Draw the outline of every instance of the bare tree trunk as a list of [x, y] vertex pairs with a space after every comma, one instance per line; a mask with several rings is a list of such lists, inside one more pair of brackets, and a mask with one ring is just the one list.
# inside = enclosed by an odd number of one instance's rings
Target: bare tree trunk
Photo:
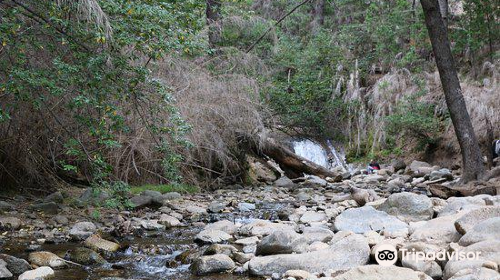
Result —
[[311, 23], [311, 28], [313, 32], [316, 32], [320, 27], [324, 25], [325, 15], [324, 16], [325, 10], [325, 0], [315, 0], [313, 12], [313, 19]]
[[214, 48], [219, 41], [220, 43], [221, 35], [221, 25], [220, 20], [222, 19], [221, 10], [221, 0], [206, 0], [206, 15], [208, 30], [208, 39], [210, 47]]
[[488, 169], [489, 169], [493, 168], [494, 162], [493, 164], [494, 148], [493, 149], [492, 146], [494, 139], [494, 134], [492, 125], [488, 117], [485, 121], [486, 122], [487, 138], [486, 142], [487, 148], [486, 146], [487, 155]]
[[473, 180], [480, 179], [485, 173], [482, 157], [478, 142], [467, 110], [465, 101], [462, 92], [448, 38], [447, 29], [441, 16], [438, 0], [421, 0], [421, 4], [423, 8], [426, 24], [432, 45], [435, 58], [445, 96], [446, 101], [462, 153], [463, 169], [462, 182], [467, 182]]

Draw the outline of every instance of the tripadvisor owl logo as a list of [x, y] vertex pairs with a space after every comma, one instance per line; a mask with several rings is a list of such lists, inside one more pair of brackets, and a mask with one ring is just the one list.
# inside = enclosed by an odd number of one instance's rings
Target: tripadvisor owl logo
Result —
[[382, 266], [389, 266], [394, 265], [397, 261], [398, 257], [396, 248], [394, 246], [387, 244], [383, 244], [379, 246], [378, 247], [375, 252], [375, 258], [378, 264]]

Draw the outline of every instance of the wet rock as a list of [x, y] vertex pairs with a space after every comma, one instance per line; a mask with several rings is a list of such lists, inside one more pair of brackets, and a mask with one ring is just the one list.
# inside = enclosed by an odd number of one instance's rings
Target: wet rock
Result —
[[48, 266], [52, 268], [60, 268], [66, 266], [66, 262], [61, 258], [55, 254], [47, 251], [42, 251], [40, 252], [34, 252], [30, 253], [28, 257], [28, 261], [33, 265], [40, 266]]
[[69, 232], [70, 237], [75, 240], [84, 240], [86, 239], [97, 231], [97, 227], [91, 222], [79, 222], [75, 224], [74, 224], [70, 231]]
[[303, 229], [303, 234], [302, 234], [309, 244], [310, 244], [317, 241], [324, 242], [328, 242], [333, 238], [334, 234], [332, 231], [327, 228], [314, 226], [316, 227], [307, 227]]
[[347, 269], [368, 263], [370, 249], [365, 238], [359, 235], [351, 235], [333, 244], [328, 249], [300, 254], [291, 254], [273, 255], [253, 258], [249, 263], [249, 271], [252, 275], [261, 276], [270, 275], [274, 273], [282, 274], [289, 270], [304, 270], [313, 273], [326, 271], [330, 269]]
[[408, 232], [408, 225], [395, 217], [391, 216], [384, 212], [376, 210], [370, 206], [362, 206], [364, 207], [348, 209], [336, 217], [334, 225], [337, 231], [351, 231], [355, 233], [364, 233], [372, 230], [377, 231], [383, 230], [385, 234], [394, 235], [392, 234], [400, 235], [398, 234], [406, 235]]
[[22, 224], [22, 221], [19, 219], [15, 217], [0, 217], [0, 229], [11, 230], [16, 230], [20, 228]]
[[204, 255], [211, 255], [222, 254], [230, 256], [237, 252], [238, 251], [234, 246], [225, 244], [212, 244], [205, 250]]
[[255, 204], [250, 203], [246, 203], [242, 202], [243, 203], [238, 203], [238, 209], [243, 212], [247, 212], [255, 210], [256, 208]]
[[5, 261], [7, 269], [12, 273], [15, 275], [19, 275], [25, 272], [26, 271], [31, 269], [31, 267], [27, 261], [23, 259], [12, 256], [5, 254], [0, 254], [0, 259], [4, 261]]
[[141, 208], [151, 206], [153, 203], [153, 198], [149, 196], [145, 195], [136, 195], [130, 199], [130, 201], [134, 206], [136, 208]]
[[428, 276], [421, 272], [414, 271], [408, 268], [404, 268], [395, 266], [386, 266], [388, 267], [377, 265], [367, 265], [354, 268], [340, 275], [333, 278], [332, 280], [398, 280], [432, 280], [432, 278]]
[[261, 242], [257, 244], [256, 255], [264, 255], [281, 254], [298, 253], [306, 251], [307, 241], [302, 235], [292, 231], [276, 231], [271, 234], [263, 238]]
[[310, 224], [312, 223], [325, 221], [328, 219], [326, 214], [322, 212], [308, 211], [301, 216], [300, 220], [302, 223], [306, 223]]
[[54, 276], [54, 274], [55, 274], [53, 269], [47, 266], [43, 266], [36, 269], [27, 271], [25, 272], [19, 276], [18, 280], [32, 280], [47, 279]]
[[456, 242], [460, 239], [461, 235], [456, 231], [454, 224], [456, 220], [463, 216], [463, 213], [458, 213], [458, 214], [436, 218], [428, 221], [424, 224], [417, 228], [415, 230], [410, 236], [410, 240], [415, 241], [420, 241], [427, 242], [435, 244], [440, 243], [447, 243]]
[[473, 210], [472, 210], [464, 215], [455, 222], [455, 226], [458, 232], [465, 234], [475, 226], [485, 220], [496, 217], [500, 217], [500, 207], [496, 206], [497, 207], [483, 207]]
[[117, 252], [120, 247], [120, 245], [116, 243], [106, 240], [97, 235], [92, 235], [85, 240], [84, 245], [89, 248], [97, 251], [112, 252]]
[[432, 219], [433, 215], [433, 206], [432, 202], [428, 197], [424, 195], [420, 195], [412, 193], [405, 192], [403, 193], [396, 193], [389, 196], [385, 202], [380, 205], [377, 209], [385, 212], [391, 215], [395, 216], [399, 219], [405, 222], [413, 222]]
[[289, 225], [280, 223], [273, 223], [267, 220], [260, 220], [256, 219], [250, 223], [243, 226], [239, 229], [240, 234], [246, 236], [265, 236], [270, 234], [275, 231], [295, 231], [293, 227]]
[[32, 210], [41, 212], [45, 214], [54, 215], [56, 215], [59, 211], [59, 207], [57, 203], [53, 202], [44, 202], [40, 203], [32, 204], [30, 207]]
[[158, 221], [158, 223], [159, 223], [167, 228], [169, 228], [181, 226], [181, 222], [176, 218], [169, 215], [164, 214], [163, 213]]
[[204, 230], [202, 231], [196, 235], [194, 240], [196, 243], [205, 244], [209, 244], [226, 242], [232, 238], [229, 234], [223, 231], [219, 230]]
[[64, 199], [64, 198], [61, 192], [58, 191], [51, 194], [46, 197], [45, 197], [44, 201], [47, 202], [53, 202], [59, 204], [63, 203]]
[[466, 246], [483, 241], [488, 240], [500, 240], [500, 215], [497, 217], [488, 219], [482, 221], [475, 225], [472, 229], [468, 230], [466, 234], [462, 236], [458, 243], [462, 246]]
[[14, 209], [14, 206], [12, 204], [5, 201], [0, 201], [0, 211], [10, 211]]
[[236, 266], [232, 259], [228, 256], [223, 254], [219, 254], [215, 255], [198, 257], [193, 263], [190, 268], [193, 273], [197, 275], [208, 275], [206, 274], [225, 272], [234, 269]]
[[219, 230], [225, 232], [230, 235], [233, 235], [238, 229], [238, 228], [233, 222], [226, 220], [222, 220], [214, 223], [209, 224], [205, 226], [204, 230]]
[[222, 203], [218, 202], [213, 202], [207, 207], [208, 212], [213, 213], [218, 213], [222, 212], [225, 208], [226, 205]]
[[294, 188], [296, 184], [291, 180], [287, 177], [285, 176], [283, 176], [274, 182], [274, 186], [278, 188], [290, 188], [288, 189]]
[[103, 264], [106, 262], [105, 260], [101, 255], [94, 251], [90, 249], [82, 247], [78, 247], [74, 249], [67, 252], [67, 257], [68, 257], [70, 261], [83, 265], [88, 265]]
[[13, 275], [7, 268], [7, 263], [4, 261], [0, 259], [0, 279], [4, 279], [13, 277]]

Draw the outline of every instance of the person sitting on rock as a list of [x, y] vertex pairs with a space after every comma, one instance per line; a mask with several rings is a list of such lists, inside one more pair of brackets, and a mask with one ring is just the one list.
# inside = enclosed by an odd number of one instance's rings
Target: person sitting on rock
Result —
[[369, 164], [367, 170], [368, 174], [373, 174], [375, 170], [376, 171], [377, 171], [381, 169], [379, 164], [376, 160], [372, 159]]

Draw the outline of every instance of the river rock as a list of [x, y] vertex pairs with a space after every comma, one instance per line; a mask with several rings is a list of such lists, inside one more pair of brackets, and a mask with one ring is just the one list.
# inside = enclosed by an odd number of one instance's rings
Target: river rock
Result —
[[[442, 277], [443, 273], [441, 266], [434, 260], [417, 260], [414, 254], [409, 254], [408, 257], [401, 260], [403, 267], [411, 268], [411, 269], [422, 272], [430, 276], [434, 279], [439, 279]], [[438, 253], [444, 249], [440, 247], [422, 242], [416, 242], [414, 243], [406, 244], [400, 249], [401, 251], [405, 250], [410, 253], [413, 252], [434, 253]]]
[[196, 235], [194, 240], [196, 243], [205, 244], [209, 244], [226, 242], [232, 238], [229, 234], [223, 231], [219, 230], [204, 230], [202, 231]]
[[62, 204], [64, 200], [64, 198], [61, 192], [59, 191], [58, 191], [51, 194], [46, 197], [45, 197], [44, 201], [47, 202], [53, 202], [58, 204]]
[[482, 267], [480, 268], [469, 268], [463, 269], [456, 273], [453, 277], [449, 278], [449, 280], [496, 280], [500, 279], [500, 275], [497, 271], [490, 269]]
[[226, 255], [222, 254], [218, 254], [214, 255], [208, 256], [203, 256], [196, 259], [193, 263], [190, 268], [193, 273], [197, 275], [208, 275], [206, 274], [225, 272], [234, 269], [236, 265], [230, 257]]
[[41, 212], [45, 214], [54, 215], [56, 215], [59, 211], [59, 204], [52, 201], [50, 202], [44, 202], [32, 204], [30, 207], [32, 210]]
[[458, 243], [462, 246], [466, 246], [483, 241], [488, 240], [500, 240], [500, 216], [481, 221], [471, 229], [467, 231], [466, 235], [462, 236]]
[[177, 192], [169, 192], [162, 195], [162, 196], [164, 200], [168, 201], [173, 200], [177, 200], [182, 198], [182, 195]]
[[420, 161], [415, 160], [410, 164], [409, 168], [412, 172], [417, 173], [418, 173], [425, 168], [432, 168], [432, 166], [428, 163]]
[[222, 254], [226, 255], [231, 256], [238, 251], [234, 246], [226, 244], [212, 244], [205, 250], [204, 255], [211, 255]]
[[18, 230], [21, 226], [22, 225], [22, 221], [18, 218], [14, 217], [0, 217], [0, 229]]
[[97, 231], [97, 227], [91, 222], [79, 222], [75, 224], [74, 224], [70, 231], [69, 232], [70, 237], [75, 240], [84, 240], [93, 234]]
[[455, 248], [454, 251], [459, 254], [461, 253], [467, 255], [468, 253], [472, 254], [476, 254], [480, 253], [478, 258], [472, 259], [466, 259], [458, 260], [452, 259], [447, 262], [444, 271], [444, 279], [448, 279], [454, 276], [455, 274], [464, 269], [470, 269], [479, 268], [484, 266], [489, 262], [496, 265], [496, 269], [498, 269], [498, 264], [500, 261], [500, 240], [485, 240], [487, 241], [478, 242], [466, 247]]
[[308, 211], [301, 216], [300, 221], [300, 222], [309, 224], [317, 222], [320, 222], [327, 221], [328, 217], [327, 216], [324, 212]]
[[432, 280], [432, 278], [428, 276], [421, 272], [414, 271], [408, 268], [393, 266], [367, 265], [354, 268], [340, 275], [333, 278], [332, 280], [403, 280]]
[[406, 164], [404, 160], [400, 159], [395, 159], [391, 161], [391, 165], [394, 169], [395, 172], [398, 172], [400, 170], [404, 170], [406, 168]]
[[85, 240], [84, 245], [92, 249], [97, 251], [112, 252], [117, 252], [120, 247], [120, 245], [116, 243], [106, 240], [97, 235], [92, 235]]
[[326, 271], [330, 269], [341, 270], [363, 265], [368, 262], [370, 250], [365, 238], [359, 235], [353, 234], [333, 244], [328, 249], [300, 254], [289, 254], [273, 255], [253, 258], [249, 263], [249, 271], [252, 275], [261, 276], [267, 276], [276, 273], [282, 274], [289, 270], [304, 270], [313, 273]]
[[47, 251], [41, 251], [39, 252], [34, 252], [30, 253], [28, 257], [28, 261], [33, 265], [40, 266], [48, 266], [52, 268], [58, 268], [66, 266], [66, 262], [61, 258], [55, 254]]
[[76, 248], [68, 251], [67, 255], [71, 261], [82, 265], [88, 265], [103, 264], [106, 262], [104, 258], [96, 252], [90, 249], [83, 247], [78, 247]]
[[131, 198], [130, 201], [136, 209], [137, 208], [141, 208], [151, 206], [153, 203], [153, 198], [149, 196], [145, 195], [136, 195]]
[[252, 236], [250, 237], [244, 238], [236, 240], [234, 243], [239, 245], [246, 246], [251, 245], [255, 245], [259, 240], [260, 239], [256, 236]]
[[293, 227], [287, 224], [277, 223], [273, 223], [267, 220], [262, 220], [256, 219], [250, 223], [243, 226], [239, 229], [240, 234], [244, 236], [266, 236], [270, 234], [275, 231], [295, 231]]
[[137, 219], [137, 220], [142, 228], [146, 229], [144, 230], [156, 231], [165, 229], [165, 225], [161, 224], [160, 224], [158, 220], [153, 220]]
[[395, 217], [391, 216], [384, 212], [376, 210], [371, 206], [362, 206], [364, 207], [348, 209], [335, 218], [335, 224], [336, 231], [351, 231], [355, 233], [364, 233], [372, 230], [377, 231], [383, 230], [386, 233], [390, 235], [396, 234], [397, 235], [406, 235], [408, 232], [408, 225]]
[[455, 222], [455, 226], [458, 232], [465, 234], [475, 226], [485, 220], [496, 217], [500, 217], [500, 206], [494, 207], [483, 207], [473, 210], [472, 210], [464, 215]]
[[399, 219], [405, 222], [413, 222], [432, 219], [433, 215], [433, 205], [431, 200], [425, 195], [420, 195], [412, 193], [405, 192], [403, 193], [397, 193], [390, 195], [384, 203], [378, 207], [378, 210], [383, 211], [391, 215], [395, 216]]
[[453, 215], [459, 212], [477, 209], [481, 208], [487, 205], [485, 201], [482, 197], [477, 196], [473, 197], [451, 197], [445, 201], [448, 202], [440, 212], [439, 211], [438, 217], [446, 216], [449, 215]]
[[379, 198], [377, 194], [373, 190], [369, 189], [367, 190], [354, 187], [351, 187], [350, 192], [352, 198], [359, 206], [363, 206], [370, 202], [376, 201]]
[[306, 271], [302, 270], [289, 270], [285, 272], [284, 277], [290, 277], [294, 279], [301, 280], [303, 280], [313, 278], [313, 275]]
[[226, 205], [223, 203], [216, 201], [214, 201], [208, 205], [207, 211], [211, 213], [219, 213], [223, 211], [225, 209]]
[[19, 275], [31, 269], [30, 265], [26, 260], [12, 256], [5, 254], [0, 254], [0, 259], [4, 261], [5, 261], [7, 269], [12, 273], [15, 275]]
[[67, 225], [69, 224], [69, 220], [66, 216], [62, 215], [55, 215], [57, 216], [53, 216], [55, 217], [53, 218], [56, 223], [60, 225]]
[[450, 170], [445, 168], [442, 169], [433, 171], [429, 174], [429, 180], [432, 181], [441, 179], [452, 180], [453, 180], [453, 176]]
[[255, 255], [251, 253], [247, 253], [237, 252], [233, 254], [234, 261], [235, 259], [239, 264], [244, 264], [251, 260]]
[[283, 176], [274, 182], [274, 186], [278, 188], [288, 188], [290, 189], [295, 187], [295, 183], [287, 177], [285, 176]]
[[226, 220], [222, 220], [214, 223], [208, 224], [205, 226], [204, 230], [219, 230], [225, 232], [230, 235], [233, 235], [238, 229], [238, 228], [233, 222]]
[[260, 243], [257, 244], [256, 255], [288, 254], [289, 253], [299, 253], [305, 251], [307, 244], [307, 240], [301, 235], [295, 232], [291, 231], [276, 231], [271, 234], [263, 238]]
[[460, 239], [461, 235], [456, 231], [454, 224], [456, 220], [463, 216], [464, 213], [458, 213], [458, 214], [436, 218], [428, 221], [424, 224], [415, 229], [415, 230], [410, 236], [410, 240], [415, 241], [421, 241], [435, 244], [456, 242]]
[[167, 228], [169, 228], [176, 227], [181, 225], [181, 222], [176, 218], [169, 215], [164, 214], [163, 213], [158, 221], [158, 223], [159, 223]]
[[325, 187], [327, 186], [327, 181], [317, 176], [311, 175], [309, 175], [303, 183], [302, 181], [302, 184], [303, 186], [312, 188]]
[[0, 259], [0, 279], [4, 279], [13, 277], [13, 275], [7, 268], [7, 263], [4, 261]]
[[36, 269], [27, 271], [25, 272], [19, 276], [18, 280], [32, 280], [47, 279], [54, 276], [54, 274], [55, 274], [53, 269], [47, 266], [43, 266]]
[[303, 237], [307, 240], [308, 244], [310, 244], [317, 241], [324, 242], [328, 242], [332, 239], [334, 235], [333, 231], [332, 231], [327, 228], [315, 226], [313, 227], [307, 227], [303, 229]]
[[0, 201], [0, 211], [10, 211], [14, 209], [14, 206], [12, 204], [5, 201]]
[[256, 208], [255, 204], [250, 203], [246, 203], [242, 202], [238, 204], [238, 209], [243, 212], [247, 212], [255, 210]]

